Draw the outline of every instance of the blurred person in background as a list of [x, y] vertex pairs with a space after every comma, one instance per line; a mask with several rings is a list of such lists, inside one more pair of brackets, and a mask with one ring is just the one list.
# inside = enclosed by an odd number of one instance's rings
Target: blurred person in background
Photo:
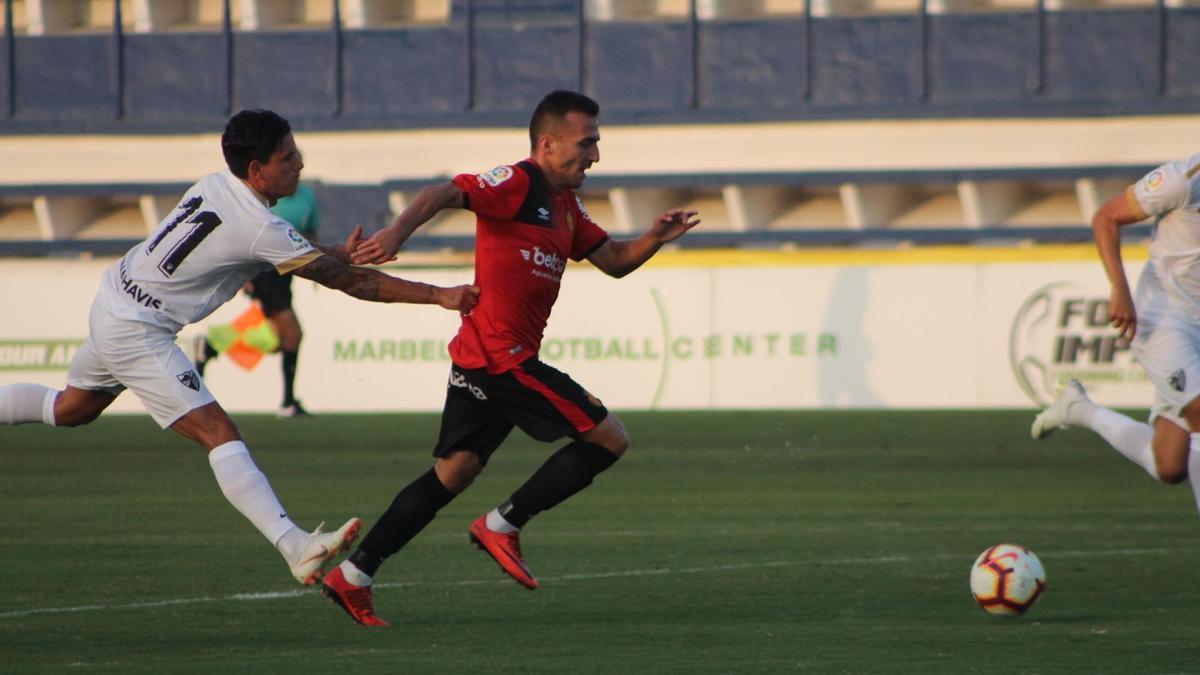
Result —
[[[303, 334], [293, 303], [291, 274], [281, 274], [273, 269], [268, 269], [255, 276], [244, 288], [252, 298], [258, 302], [276, 340], [267, 350], [280, 352], [283, 383], [283, 393], [278, 415], [284, 419], [310, 415], [295, 397], [295, 386], [299, 349]], [[273, 213], [291, 224], [296, 231], [311, 242], [316, 244], [319, 219], [315, 194], [310, 187], [300, 184], [294, 194], [280, 198], [271, 209]], [[222, 351], [213, 342], [220, 342], [211, 335], [206, 338], [199, 338], [196, 362], [197, 369], [203, 377], [208, 363]]]

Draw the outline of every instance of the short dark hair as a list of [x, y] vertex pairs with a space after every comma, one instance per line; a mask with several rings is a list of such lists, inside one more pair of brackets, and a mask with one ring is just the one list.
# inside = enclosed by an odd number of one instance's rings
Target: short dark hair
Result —
[[585, 95], [574, 91], [566, 90], [555, 90], [546, 95], [534, 110], [529, 127], [531, 147], [535, 147], [539, 136], [544, 132], [551, 120], [560, 120], [564, 118], [571, 112], [580, 112], [596, 118], [599, 113], [599, 105], [596, 101]]
[[282, 144], [284, 139], [291, 131], [288, 121], [273, 111], [257, 109], [238, 112], [228, 121], [221, 139], [222, 151], [227, 165], [235, 176], [245, 179], [248, 174], [248, 166], [253, 159], [263, 163], [269, 162], [271, 156]]

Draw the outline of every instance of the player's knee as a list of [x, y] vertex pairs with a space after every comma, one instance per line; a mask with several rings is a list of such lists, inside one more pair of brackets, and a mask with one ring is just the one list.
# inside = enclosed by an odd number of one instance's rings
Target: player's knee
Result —
[[87, 425], [96, 420], [99, 416], [101, 412], [72, 410], [64, 410], [60, 411], [56, 409], [54, 422], [55, 426], [62, 427], [75, 427]]
[[608, 435], [602, 445], [609, 452], [619, 457], [625, 454], [625, 450], [629, 450], [629, 436], [625, 434], [625, 428], [619, 428], [612, 434]]
[[614, 416], [609, 416], [589, 434], [591, 438], [584, 437], [585, 439], [600, 445], [618, 457], [622, 456], [628, 449], [630, 442], [626, 431], [619, 419]]
[[610, 445], [606, 446], [608, 450], [618, 457], [620, 457], [629, 449], [629, 440], [623, 429], [622, 429], [619, 435], [615, 437]]
[[1164, 483], [1172, 485], [1182, 483], [1188, 479], [1188, 472], [1186, 466], [1182, 467], [1172, 467], [1168, 468], [1160, 467], [1157, 469], [1159, 480]]
[[439, 480], [448, 491], [455, 495], [459, 494], [468, 488], [483, 470], [483, 464], [475, 453], [467, 451], [459, 451], [445, 458], [440, 458], [435, 465], [435, 472]]
[[78, 398], [65, 397], [61, 392], [57, 397], [53, 406], [54, 418], [54, 425], [58, 427], [76, 427], [88, 424], [96, 420], [104, 409], [80, 404]]
[[1189, 475], [1186, 458], [1186, 452], [1180, 457], [1171, 457], [1164, 460], [1163, 458], [1156, 458], [1156, 472], [1160, 481], [1164, 483], [1173, 485], [1186, 481]]
[[1152, 446], [1152, 450], [1154, 457], [1155, 475], [1160, 482], [1167, 484], [1177, 484], [1188, 479], [1188, 470], [1187, 461], [1189, 453], [1190, 436], [1183, 436], [1180, 440], [1156, 438]]
[[1153, 475], [1161, 482], [1167, 484], [1176, 484], [1187, 480], [1188, 476], [1187, 460], [1189, 455], [1190, 443], [1190, 435], [1166, 435], [1156, 434], [1152, 442], [1152, 449], [1155, 470]]

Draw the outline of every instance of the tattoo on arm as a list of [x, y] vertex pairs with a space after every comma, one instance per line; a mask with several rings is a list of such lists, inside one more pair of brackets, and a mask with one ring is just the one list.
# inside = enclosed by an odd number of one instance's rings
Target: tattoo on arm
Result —
[[313, 281], [361, 300], [390, 303], [400, 302], [420, 304], [437, 303], [437, 288], [427, 284], [398, 278], [373, 269], [352, 266], [329, 256], [320, 256], [305, 266], [295, 270], [294, 275]]
[[331, 256], [320, 256], [305, 266], [295, 271], [295, 275], [310, 280], [360, 299], [372, 301], [380, 301], [380, 278], [382, 273], [369, 269], [353, 267]]
[[339, 245], [330, 245], [314, 243], [314, 247], [318, 249], [323, 253], [334, 258], [343, 263], [350, 264], [350, 259], [349, 254], [345, 251], [343, 246]]

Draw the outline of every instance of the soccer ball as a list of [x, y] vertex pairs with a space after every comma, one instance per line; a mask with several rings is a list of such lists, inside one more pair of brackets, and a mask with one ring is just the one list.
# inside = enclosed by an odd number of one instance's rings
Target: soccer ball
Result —
[[1021, 615], [1031, 608], [1044, 591], [1046, 584], [1046, 575], [1040, 560], [1027, 547], [1011, 544], [998, 544], [988, 548], [976, 559], [971, 569], [970, 584], [973, 595], [979, 606], [988, 613], [999, 615]]

